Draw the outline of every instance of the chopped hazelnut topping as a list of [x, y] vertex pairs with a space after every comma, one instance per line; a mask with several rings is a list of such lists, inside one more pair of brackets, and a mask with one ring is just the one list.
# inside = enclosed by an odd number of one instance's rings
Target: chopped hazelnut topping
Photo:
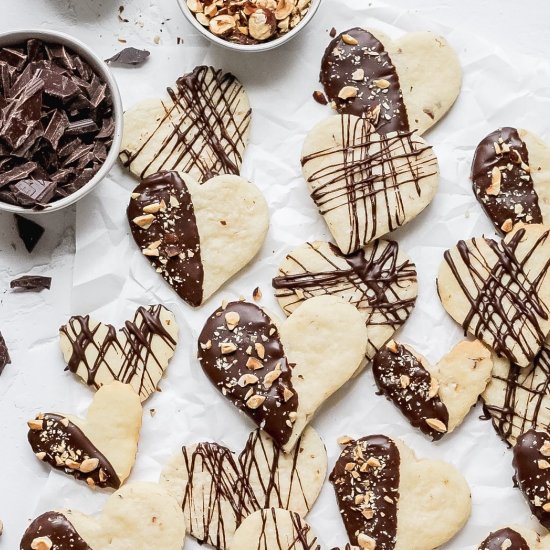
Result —
[[287, 402], [294, 396], [294, 392], [293, 392], [289, 389], [285, 387], [284, 389], [283, 396], [284, 401]]
[[53, 548], [53, 544], [50, 538], [46, 536], [47, 537], [38, 537], [34, 539], [31, 543], [31, 549], [34, 550], [50, 550]]
[[38, 459], [42, 461], [44, 460], [46, 456], [46, 452], [37, 452], [39, 453], [35, 453], [35, 455]]
[[230, 342], [223, 342], [219, 344], [220, 349], [222, 354], [230, 354], [236, 351], [237, 347], [234, 343]]
[[550, 512], [550, 502], [546, 502], [548, 503], [545, 503], [542, 507], [545, 512]]
[[391, 83], [387, 80], [383, 79], [376, 79], [378, 80], [374, 80], [373, 82], [375, 86], [381, 89], [385, 89], [389, 88], [390, 84]]
[[255, 343], [255, 349], [257, 354], [260, 359], [264, 359], [265, 357], [265, 348], [263, 344], [259, 343]]
[[256, 384], [259, 380], [257, 376], [250, 374], [246, 374], [242, 375], [237, 384], [241, 387], [247, 387], [245, 386]]
[[257, 301], [261, 300], [262, 296], [262, 292], [260, 288], [258, 287], [256, 287], [253, 292], [253, 298], [256, 302]]
[[211, 340], [209, 340], [205, 343], [200, 342], [200, 346], [202, 350], [207, 350], [211, 349], [212, 345], [212, 344]]
[[358, 45], [358, 40], [348, 34], [343, 34], [342, 36], [342, 40], [345, 44], [350, 45]]
[[502, 231], [506, 233], [510, 232], [513, 228], [513, 223], [511, 219], [508, 219], [504, 221], [501, 227]]
[[261, 406], [262, 406], [266, 399], [266, 396], [256, 395], [251, 396], [246, 402], [246, 406], [251, 409], [257, 409]]
[[43, 420], [39, 420], [35, 419], [27, 422], [28, 427], [32, 430], [42, 430], [43, 428]]
[[381, 463], [380, 462], [377, 458], [373, 457], [370, 457], [366, 462], [367, 466], [374, 468], [379, 468], [381, 467]]
[[135, 217], [132, 221], [137, 225], [143, 228], [144, 229], [148, 229], [155, 220], [156, 219], [154, 215], [152, 214], [146, 214], [139, 216]]
[[399, 351], [398, 344], [393, 340], [389, 340], [391, 341], [387, 342], [386, 346], [392, 353], [396, 353]]
[[550, 463], [546, 460], [538, 460], [537, 463], [539, 469], [546, 469], [550, 468]]
[[403, 389], [406, 389], [410, 384], [410, 377], [406, 375], [401, 375], [400, 378], [400, 384]]
[[84, 473], [89, 473], [95, 470], [99, 467], [99, 459], [95, 458], [88, 458], [83, 461], [80, 465], [80, 471]]
[[441, 420], [433, 418], [430, 418], [426, 419], [426, 424], [433, 429], [441, 433], [443, 433], [447, 432], [447, 427]]
[[353, 98], [357, 97], [359, 91], [357, 87], [353, 86], [345, 86], [339, 91], [338, 96], [339, 98], [344, 100]]
[[540, 452], [543, 456], [548, 457], [550, 456], [550, 441], [546, 441], [540, 449]]
[[363, 550], [376, 550], [376, 541], [372, 538], [364, 533], [360, 533], [358, 536], [357, 540], [359, 547]]
[[353, 441], [353, 440], [354, 439], [349, 436], [343, 436], [339, 438], [338, 437], [337, 443], [340, 445], [346, 446], [347, 445]]
[[249, 357], [246, 364], [246, 367], [252, 370], [256, 370], [261, 369], [265, 366], [258, 359], [253, 357]]
[[372, 519], [374, 516], [374, 514], [372, 510], [370, 509], [366, 509], [362, 511], [362, 515], [367, 519]]
[[358, 69], [352, 73], [352, 79], [355, 81], [363, 81], [365, 77], [365, 74], [364, 69]]
[[230, 331], [233, 331], [239, 323], [240, 319], [240, 315], [236, 312], [230, 311], [225, 314], [225, 319], [227, 327]]

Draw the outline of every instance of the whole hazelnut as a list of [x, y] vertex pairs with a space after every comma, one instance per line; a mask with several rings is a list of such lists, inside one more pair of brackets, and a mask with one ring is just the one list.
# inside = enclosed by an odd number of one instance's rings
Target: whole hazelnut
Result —
[[228, 15], [218, 15], [210, 20], [209, 27], [212, 33], [218, 36], [223, 36], [229, 34], [236, 26], [235, 20], [232, 16]]
[[273, 12], [269, 10], [260, 8], [255, 10], [250, 16], [248, 24], [250, 36], [255, 39], [261, 41], [267, 40], [275, 34], [277, 29], [277, 21]]

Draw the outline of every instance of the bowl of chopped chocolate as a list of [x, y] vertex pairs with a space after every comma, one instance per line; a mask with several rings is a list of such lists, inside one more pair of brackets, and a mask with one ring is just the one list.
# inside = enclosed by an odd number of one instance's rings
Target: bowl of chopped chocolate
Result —
[[0, 35], [0, 210], [21, 213], [37, 213], [58, 210], [75, 202], [92, 190], [106, 175], [117, 160], [122, 132], [122, 103], [116, 82], [105, 62], [81, 42], [65, 34], [53, 31], [21, 30]]
[[197, 30], [211, 41], [224, 47], [238, 51], [259, 52], [273, 49], [286, 43], [296, 36], [311, 20], [319, 7], [321, 0], [177, 0], [186, 18]]

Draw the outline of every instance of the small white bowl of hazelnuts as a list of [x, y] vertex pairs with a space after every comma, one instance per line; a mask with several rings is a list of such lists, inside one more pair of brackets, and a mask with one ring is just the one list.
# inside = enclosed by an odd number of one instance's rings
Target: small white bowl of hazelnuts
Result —
[[322, 0], [177, 0], [188, 21], [204, 36], [214, 43], [233, 50], [251, 52], [259, 52], [274, 49], [291, 40], [312, 20]]

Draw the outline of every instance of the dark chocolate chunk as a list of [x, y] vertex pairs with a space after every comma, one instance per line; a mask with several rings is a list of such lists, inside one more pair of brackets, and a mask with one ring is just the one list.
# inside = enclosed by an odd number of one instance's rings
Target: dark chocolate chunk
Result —
[[131, 47], [127, 47], [110, 58], [104, 61], [107, 63], [112, 64], [129, 65], [136, 66], [143, 63], [150, 56], [150, 52], [146, 50], [141, 50]]
[[13, 181], [17, 181], [27, 177], [36, 169], [37, 165], [35, 162], [29, 162], [22, 165], [17, 166], [7, 171], [0, 174], [0, 187], [2, 187]]
[[39, 276], [26, 275], [13, 280], [10, 283], [10, 288], [25, 291], [38, 292], [46, 289], [50, 289], [51, 283], [51, 277]]
[[4, 337], [0, 332], [0, 373], [1, 375], [7, 364], [11, 364], [11, 360], [7, 346]]
[[42, 226], [29, 219], [28, 219], [16, 214], [14, 215], [19, 236], [23, 242], [28, 252], [32, 252], [41, 238], [45, 230]]
[[39, 204], [47, 204], [54, 195], [57, 185], [55, 182], [39, 180], [28, 179], [20, 181], [13, 186], [13, 193], [18, 203], [23, 206], [33, 206]]

